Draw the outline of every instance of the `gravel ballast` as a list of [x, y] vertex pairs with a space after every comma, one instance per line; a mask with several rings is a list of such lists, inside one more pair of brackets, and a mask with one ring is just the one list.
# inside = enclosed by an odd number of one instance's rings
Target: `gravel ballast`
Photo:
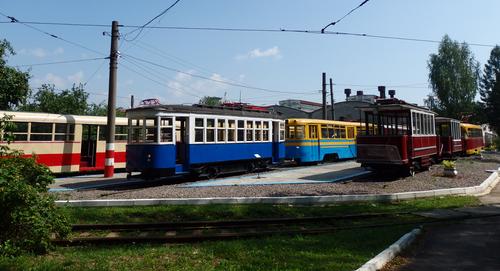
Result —
[[[498, 169], [500, 165], [500, 154], [496, 153], [483, 154], [484, 160], [473, 157], [458, 158], [456, 165], [459, 174], [454, 178], [442, 177], [443, 165], [433, 165], [429, 171], [418, 172], [414, 177], [393, 177], [372, 175], [353, 180], [331, 183], [309, 184], [279, 184], [267, 185], [233, 186], [191, 187], [186, 187], [182, 184], [158, 184], [148, 187], [111, 187], [99, 189], [55, 193], [58, 200], [109, 199], [137, 199], [160, 198], [197, 198], [220, 197], [271, 197], [294, 196], [316, 196], [358, 194], [382, 194], [403, 192], [433, 190], [438, 189], [475, 186], [481, 184], [491, 173], [486, 171]], [[313, 165], [310, 170], [315, 170]]]

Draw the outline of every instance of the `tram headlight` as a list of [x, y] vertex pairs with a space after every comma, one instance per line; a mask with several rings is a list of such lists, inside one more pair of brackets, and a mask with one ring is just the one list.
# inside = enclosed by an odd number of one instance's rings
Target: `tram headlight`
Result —
[[147, 162], [151, 162], [152, 158], [151, 160], [152, 156], [151, 154], [147, 154]]

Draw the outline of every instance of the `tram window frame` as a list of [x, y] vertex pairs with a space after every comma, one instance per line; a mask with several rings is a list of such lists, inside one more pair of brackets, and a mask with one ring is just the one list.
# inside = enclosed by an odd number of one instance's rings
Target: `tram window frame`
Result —
[[144, 119], [140, 118], [130, 118], [129, 121], [129, 131], [128, 142], [131, 144], [139, 143], [143, 143], [144, 131]]
[[270, 138], [269, 136], [270, 134], [270, 128], [271, 126], [269, 121], [263, 121], [263, 123], [262, 138], [264, 142], [269, 142]]
[[227, 121], [227, 142], [236, 142], [236, 120], [232, 119], [228, 120]]
[[[52, 141], [53, 139], [54, 123], [33, 122], [31, 122], [29, 134], [29, 141]], [[33, 131], [33, 127], [35, 127], [36, 132], [31, 132]], [[46, 129], [50, 126], [50, 132]], [[44, 127], [44, 126], [46, 127], [39, 130], [38, 131], [39, 128]]]
[[194, 142], [197, 143], [203, 143], [204, 141], [204, 122], [205, 124], [204, 118], [195, 118], [194, 123]]
[[349, 139], [354, 139], [355, 137], [356, 132], [355, 131], [355, 127], [353, 126], [346, 126], [346, 138]]
[[285, 123], [284, 121], [280, 121], [279, 124], [279, 137], [278, 141], [281, 142], [285, 141]]
[[260, 120], [256, 120], [255, 122], [254, 120], [255, 128], [254, 137], [254, 141], [259, 142], [263, 141], [262, 140], [262, 121]]
[[205, 137], [205, 142], [208, 143], [215, 143], [215, 133], [216, 127], [215, 129], [216, 123], [216, 122], [215, 118], [206, 118]]
[[13, 142], [20, 141], [28, 141], [29, 129], [30, 123], [28, 122], [19, 122], [15, 121], [17, 122], [13, 122], [14, 126], [12, 131], [8, 132], [4, 131], [2, 133], [2, 138], [0, 141], [3, 141], [5, 138], [5, 134], [11, 133], [15, 137], [14, 138]]
[[245, 142], [246, 140], [245, 124], [245, 120], [240, 119], [238, 120], [237, 121], [237, 142]]
[[314, 124], [309, 124], [308, 127], [308, 135], [310, 139], [318, 139], [318, 125]]
[[216, 121], [217, 126], [216, 131], [217, 136], [216, 137], [217, 142], [222, 142], [222, 143], [226, 142], [227, 128], [227, 120], [225, 119], [218, 118]]
[[74, 139], [74, 130], [75, 125], [70, 123], [55, 123], [54, 134], [54, 141], [73, 141]]
[[246, 126], [246, 130], [245, 135], [246, 142], [253, 142], [255, 137], [254, 132], [254, 122], [251, 120], [246, 120], [245, 122]]
[[169, 144], [173, 144], [174, 142], [174, 122], [173, 117], [160, 117], [159, 120], [159, 143]]

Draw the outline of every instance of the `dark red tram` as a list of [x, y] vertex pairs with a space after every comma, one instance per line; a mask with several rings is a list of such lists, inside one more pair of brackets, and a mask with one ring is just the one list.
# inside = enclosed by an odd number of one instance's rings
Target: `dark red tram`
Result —
[[454, 119], [442, 117], [436, 117], [436, 131], [438, 135], [438, 149], [440, 157], [452, 157], [463, 154], [464, 148], [463, 149], [461, 130], [460, 125], [460, 121]]
[[368, 166], [377, 171], [401, 169], [412, 175], [419, 169], [427, 167], [431, 165], [431, 160], [436, 159], [438, 155], [438, 147], [437, 137], [435, 131], [435, 113], [427, 109], [409, 104], [401, 100], [392, 98], [388, 99], [380, 99], [373, 105], [359, 109], [365, 114], [365, 129], [364, 133], [359, 134], [357, 138], [357, 161], [364, 166]]

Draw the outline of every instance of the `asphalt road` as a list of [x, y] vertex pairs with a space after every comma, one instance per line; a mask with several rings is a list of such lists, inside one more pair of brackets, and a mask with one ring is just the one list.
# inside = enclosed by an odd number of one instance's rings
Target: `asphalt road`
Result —
[[401, 267], [399, 271], [420, 270], [432, 271], [435, 270], [467, 270], [500, 271], [500, 185], [498, 185], [489, 195], [479, 198], [483, 203], [489, 205], [481, 207], [464, 209], [463, 211], [486, 214], [499, 214], [499, 216], [479, 219], [467, 220], [449, 224], [429, 227], [424, 228], [424, 234], [418, 242], [414, 250], [414, 254], [409, 257], [409, 264]]

